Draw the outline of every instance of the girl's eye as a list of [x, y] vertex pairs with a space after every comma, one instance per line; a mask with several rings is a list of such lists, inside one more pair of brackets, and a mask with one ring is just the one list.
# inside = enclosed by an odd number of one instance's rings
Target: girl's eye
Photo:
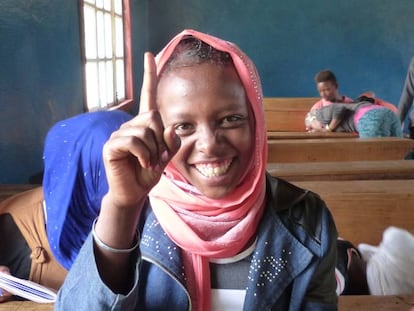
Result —
[[175, 125], [175, 127], [174, 128], [177, 135], [181, 135], [182, 136], [188, 134], [193, 130], [193, 126], [189, 123], [182, 123]]
[[224, 119], [228, 121], [231, 122], [232, 122], [240, 120], [241, 118], [240, 116], [232, 115], [233, 116], [229, 116]]
[[222, 126], [225, 127], [236, 127], [242, 124], [243, 124], [246, 119], [246, 117], [239, 115], [231, 115], [222, 119]]

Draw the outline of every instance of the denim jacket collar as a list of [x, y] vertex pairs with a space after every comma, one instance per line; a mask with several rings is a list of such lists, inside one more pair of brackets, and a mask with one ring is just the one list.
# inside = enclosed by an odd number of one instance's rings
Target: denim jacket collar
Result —
[[[249, 270], [246, 296], [244, 310], [256, 309], [263, 310], [269, 309], [279, 300], [283, 300], [282, 294], [287, 293], [287, 288], [298, 275], [305, 270], [312, 260], [313, 256], [311, 248], [305, 246], [297, 237], [293, 236], [280, 217], [279, 213], [286, 209], [296, 202], [303, 195], [299, 193], [290, 197], [285, 197], [283, 201], [273, 201], [268, 199], [266, 210], [259, 228], [256, 245]], [[162, 229], [154, 214], [150, 211], [142, 232], [141, 250], [143, 258], [157, 264], [185, 287], [186, 281], [179, 247], [173, 243]], [[289, 304], [295, 303], [289, 300]]]

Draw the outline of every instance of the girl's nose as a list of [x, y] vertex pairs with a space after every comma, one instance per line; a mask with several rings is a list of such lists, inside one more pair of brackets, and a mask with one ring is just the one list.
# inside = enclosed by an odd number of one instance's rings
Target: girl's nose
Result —
[[205, 153], [207, 154], [211, 154], [218, 144], [218, 132], [213, 129], [209, 127], [204, 127], [198, 131], [197, 144], [196, 142], [197, 147], [200, 151]]

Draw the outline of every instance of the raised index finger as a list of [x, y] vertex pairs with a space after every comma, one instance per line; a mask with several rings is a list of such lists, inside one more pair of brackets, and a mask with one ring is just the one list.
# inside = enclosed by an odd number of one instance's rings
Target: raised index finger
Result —
[[143, 81], [141, 91], [139, 110], [139, 113], [147, 112], [148, 111], [157, 109], [156, 104], [156, 93], [158, 80], [157, 79], [157, 75], [155, 59], [152, 53], [146, 52], [144, 55], [144, 70]]

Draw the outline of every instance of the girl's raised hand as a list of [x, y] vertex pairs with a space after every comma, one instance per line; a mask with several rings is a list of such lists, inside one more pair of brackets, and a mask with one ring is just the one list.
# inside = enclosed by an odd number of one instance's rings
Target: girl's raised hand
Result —
[[180, 142], [172, 127], [165, 128], [158, 110], [156, 100], [157, 87], [158, 81], [154, 56], [148, 52], [144, 54], [144, 73], [141, 93], [139, 115], [122, 125], [118, 131], [114, 132], [104, 147], [103, 151], [104, 161], [109, 187], [109, 193], [113, 205], [120, 206], [135, 206], [142, 201], [154, 185], [158, 182], [165, 167], [172, 157], [179, 150]]

